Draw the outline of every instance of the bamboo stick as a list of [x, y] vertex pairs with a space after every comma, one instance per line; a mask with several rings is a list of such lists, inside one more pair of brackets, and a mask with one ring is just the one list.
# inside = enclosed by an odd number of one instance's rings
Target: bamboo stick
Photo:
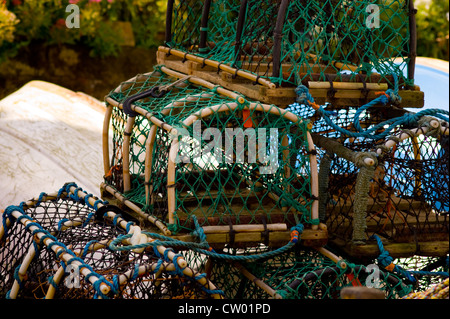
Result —
[[122, 82], [114, 91], [115, 93], [119, 93], [122, 91], [126, 90], [132, 86], [133, 84], [137, 82], [146, 80], [149, 77], [153, 75], [157, 76], [161, 73], [153, 71], [151, 72], [146, 73], [142, 74], [139, 74], [131, 78], [126, 81]]
[[237, 69], [213, 60], [208, 59], [197, 56], [174, 49], [166, 47], [160, 46], [157, 51], [163, 52], [168, 54], [172, 54], [179, 57], [199, 63], [203, 63], [231, 74], [239, 76], [258, 83], [269, 88], [276, 88], [276, 84], [273, 83], [265, 79], [243, 70]]
[[[23, 209], [25, 210], [31, 207], [34, 207], [36, 203], [40, 201], [38, 198], [34, 198], [32, 199], [27, 201], [23, 203]], [[41, 199], [42, 201], [53, 200], [57, 199], [58, 198], [58, 194], [57, 193], [53, 193], [51, 194], [45, 194]], [[0, 239], [3, 239], [4, 233], [5, 235], [5, 230], [2, 223], [1, 225], [0, 223]], [[9, 226], [11, 222], [9, 218], [6, 218], [6, 224], [7, 228]]]
[[247, 278], [264, 291], [269, 294], [272, 298], [277, 299], [282, 299], [282, 296], [280, 295], [272, 288], [260, 279], [256, 277], [252, 274], [244, 267], [240, 264], [240, 263], [236, 262], [234, 264], [237, 269]]
[[[23, 260], [19, 268], [18, 275], [20, 281], [21, 281], [25, 278], [27, 270], [32, 260], [34, 259], [36, 252], [34, 245], [32, 243], [29, 248], [26, 255]], [[12, 299], [16, 299], [18, 293], [20, 288], [20, 285], [17, 279], [15, 279], [12, 288], [11, 288], [9, 297]]]
[[[279, 223], [277, 224], [267, 224], [265, 229], [263, 224], [236, 225], [233, 225], [233, 231], [238, 232], [250, 232], [265, 231], [266, 228], [269, 231], [287, 231], [287, 225], [283, 223]], [[203, 230], [205, 234], [218, 233], [229, 233], [231, 227], [227, 226], [203, 226]]]
[[168, 214], [169, 224], [174, 224], [175, 222], [174, 216], [176, 205], [175, 179], [175, 170], [176, 166], [175, 162], [179, 148], [179, 142], [176, 137], [170, 148], [169, 155], [168, 163], [167, 180], [168, 205]]
[[[344, 70], [348, 70], [354, 72], [359, 68], [358, 66], [347, 64], [341, 62], [333, 61], [329, 61], [331, 62], [330, 64], [339, 69]], [[316, 62], [321, 59], [317, 57], [317, 55], [309, 53], [308, 56], [314, 59], [312, 60]], [[300, 52], [298, 52], [299, 55], [303, 54]]]
[[[83, 266], [83, 264], [76, 260], [72, 260], [73, 256], [70, 254], [65, 252], [65, 248], [57, 243], [52, 239], [48, 237], [41, 239], [46, 235], [41, 231], [42, 230], [33, 224], [27, 225], [33, 222], [25, 218], [21, 220], [22, 224], [26, 227], [32, 232], [36, 232], [35, 236], [48, 247], [57, 255], [60, 250], [64, 251], [58, 257], [63, 260], [66, 264], [71, 259], [73, 265], [80, 268], [80, 272], [94, 285], [98, 279], [96, 276], [89, 276], [93, 273], [90, 270]], [[103, 294], [107, 294], [110, 290], [110, 287], [101, 281], [100, 286], [100, 290]], [[16, 210], [12, 212], [13, 216], [18, 219], [23, 214]]]
[[[397, 136], [400, 142], [412, 136], [409, 133], [413, 134], [413, 136], [419, 136], [420, 134], [424, 134], [424, 135], [429, 131], [429, 127], [421, 127], [409, 130], [409, 132], [410, 133], [402, 132]], [[393, 140], [389, 140], [384, 143], [385, 148], [390, 148], [395, 147], [393, 146], [397, 144], [397, 142]], [[441, 133], [445, 135], [449, 135], [449, 128], [444, 126], [441, 126]], [[430, 120], [430, 125], [435, 128], [436, 128], [440, 125], [438, 121], [436, 120], [432, 120], [431, 122]], [[382, 154], [382, 148], [378, 147], [377, 152], [379, 155]]]
[[[309, 131], [306, 131], [309, 149], [310, 156], [309, 154], [310, 161], [311, 177], [311, 192], [315, 199], [313, 201], [311, 209], [311, 218], [316, 221], [319, 217], [319, 192], [318, 171], [317, 158], [313, 140]], [[312, 230], [318, 230], [318, 225], [312, 225]]]
[[[134, 108], [134, 111], [144, 116], [150, 121], [154, 124], [170, 132], [173, 128], [172, 126], [162, 121], [157, 118], [150, 112], [140, 107], [133, 104], [132, 103], [132, 108]], [[123, 109], [122, 104], [109, 97], [105, 98], [106, 102], [120, 109]]]
[[338, 262], [340, 263], [339, 266], [344, 269], [348, 266], [346, 264], [342, 257], [338, 257], [338, 256], [331, 252], [327, 249], [323, 247], [318, 247], [320, 248], [314, 248], [319, 252], [333, 261], [333, 262], [338, 263]]
[[113, 187], [104, 183], [101, 183], [100, 187], [103, 189], [107, 191], [122, 203], [136, 213], [141, 217], [149, 221], [159, 228], [163, 233], [165, 235], [171, 235], [171, 233], [165, 225], [161, 221], [154, 217], [144, 212], [135, 204], [127, 199], [118, 191]]
[[198, 93], [200, 94], [188, 95], [183, 98], [174, 101], [168, 104], [162, 109], [161, 113], [165, 115], [167, 115], [172, 108], [183, 107], [190, 103], [200, 101], [204, 101], [209, 99], [214, 96], [213, 95], [208, 93]]
[[122, 149], [123, 159], [123, 184], [124, 192], [128, 192], [131, 188], [130, 173], [129, 169], [130, 161], [130, 152], [131, 136], [135, 122], [136, 117], [128, 117], [124, 130], [123, 145], [122, 144], [123, 150]]
[[110, 166], [109, 157], [109, 134], [110, 124], [112, 113], [113, 107], [107, 103], [106, 106], [106, 110], [104, 118], [102, 136], [102, 143], [103, 157], [104, 175], [107, 176], [111, 168]]
[[[138, 274], [141, 275], [148, 273], [148, 271], [155, 272], [159, 266], [160, 268], [159, 272], [163, 271], [172, 272], [176, 271], [175, 265], [172, 263], [168, 263], [164, 261], [160, 264], [156, 262], [150, 264], [144, 265], [140, 265], [138, 269]], [[197, 279], [199, 273], [195, 271], [189, 267], [185, 267], [182, 271], [184, 275], [193, 278], [200, 284], [206, 288], [211, 290], [215, 290], [218, 288], [213, 284], [209, 280], [202, 276]], [[119, 275], [118, 281], [120, 285], [126, 284], [130, 278], [134, 275], [134, 269], [128, 271], [123, 274]], [[221, 295], [217, 294], [212, 294], [213, 298], [218, 299], [222, 299]]]
[[[220, 94], [239, 101], [239, 103], [243, 103], [245, 102], [244, 98], [240, 95], [234, 92], [217, 85], [210, 82], [194, 76], [192, 76], [187, 80], [191, 83], [205, 87], [209, 89], [216, 89], [216, 92]], [[187, 76], [183, 73], [182, 73], [175, 71], [163, 66], [162, 68], [161, 66], [161, 71], [171, 76], [178, 78], [183, 78]]]
[[[283, 161], [285, 162], [284, 171], [284, 177], [285, 179], [289, 179], [291, 176], [291, 169], [289, 164], [288, 164], [290, 159], [289, 158], [290, 153], [289, 144], [289, 140], [287, 135], [286, 133], [283, 137], [282, 142], [282, 147], [284, 148], [282, 152], [283, 154]], [[284, 190], [289, 193], [290, 193], [291, 189], [289, 188], [291, 188], [290, 184], [288, 184], [287, 189]]]
[[[103, 248], [108, 245], [111, 241], [112, 240], [107, 239], [102, 241], [91, 244], [88, 248], [89, 251], [94, 251]], [[60, 266], [57, 271], [53, 277], [53, 283], [57, 286], [60, 282], [65, 273], [64, 267]], [[48, 289], [46, 295], [45, 299], [53, 299], [54, 295], [56, 291], [56, 287], [52, 284], [50, 284]], [[80, 249], [72, 251], [78, 256], [81, 254], [81, 249]]]
[[[105, 214], [111, 219], [117, 218], [116, 219], [116, 224], [123, 228], [122, 229], [126, 230], [127, 228], [128, 221], [127, 221], [120, 216], [118, 216], [113, 212], [109, 211]], [[75, 186], [70, 186], [69, 191], [74, 195], [76, 190], [77, 191], [76, 195], [86, 201], [86, 199], [87, 193], [81, 190], [76, 188]], [[81, 225], [84, 221], [80, 219], [81, 220], [75, 221], [77, 222], [67, 221], [62, 224], [61, 230], [62, 230], [66, 229], [64, 227], [76, 226]], [[97, 197], [89, 196], [87, 200], [88, 203], [92, 206], [94, 206], [96, 201], [97, 201]], [[101, 203], [97, 203], [97, 209], [105, 205]]]
[[[364, 89], [364, 84], [360, 82], [332, 82], [334, 89], [355, 90], [359, 90]], [[324, 82], [308, 81], [308, 85], [310, 89], [331, 89], [331, 83], [323, 81]], [[389, 88], [387, 83], [366, 83], [365, 88], [368, 90], [385, 91]]]
[[153, 151], [154, 149], [156, 136], [158, 127], [156, 125], [152, 125], [146, 141], [145, 148], [146, 153], [145, 156], [145, 161], [144, 165], [145, 169], [144, 174], [145, 184], [146, 200], [146, 204], [149, 205], [150, 203], [151, 186], [149, 184], [151, 177], [152, 171]]
[[[177, 263], [178, 263], [180, 267], [186, 267], [187, 263], [186, 262], [183, 258], [178, 258]], [[127, 222], [119, 217], [118, 216], [118, 221], [117, 223], [125, 229], [126, 229], [126, 224]], [[165, 254], [165, 252], [167, 249], [166, 247], [159, 245], [160, 246], [156, 246], [156, 248], [161, 254]], [[169, 251], [167, 255], [170, 260], [174, 260], [173, 259], [175, 255], [172, 251]], [[113, 218], [117, 216], [114, 212], [107, 212], [107, 214]], [[140, 227], [138, 226], [134, 226], [131, 230], [136, 230], [139, 234], [140, 232]], [[153, 239], [148, 237], [149, 236], [143, 235], [147, 238], [147, 242], [151, 242], [156, 241]], [[85, 193], [79, 190], [78, 194], [85, 197], [86, 195]], [[71, 191], [73, 191], [77, 188], [74, 187], [70, 187]], [[89, 197], [90, 202], [95, 200], [91, 197]]]
[[[65, 273], [64, 268], [63, 266], [59, 267], [57, 271], [53, 277], [53, 282], [55, 285], [59, 285], [60, 282]], [[50, 284], [46, 294], [45, 299], [49, 300], [54, 298], [54, 295], [56, 291], [56, 286], [55, 288], [53, 284]]]

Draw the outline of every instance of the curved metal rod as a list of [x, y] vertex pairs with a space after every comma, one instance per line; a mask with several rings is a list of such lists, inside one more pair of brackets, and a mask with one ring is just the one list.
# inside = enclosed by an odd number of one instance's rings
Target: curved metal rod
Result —
[[243, 31], [246, 18], [247, 10], [247, 5], [248, 1], [246, 0], [242, 0], [244, 1], [241, 1], [238, 19], [236, 30], [235, 52], [235, 58], [233, 64], [234, 67], [235, 65], [237, 60], [240, 54], [241, 50], [241, 39]]
[[155, 86], [150, 89], [143, 92], [141, 92], [127, 98], [123, 103], [123, 111], [128, 115], [131, 117], [135, 117], [139, 113], [134, 112], [131, 107], [131, 104], [141, 99], [148, 98], [146, 97], [160, 98], [168, 92], [164, 90], [160, 90], [158, 86]]
[[415, 1], [411, 0], [409, 2], [409, 27], [410, 35], [409, 52], [408, 56], [410, 59], [408, 63], [408, 79], [410, 80], [414, 80], [415, 67], [416, 57], [417, 41], [416, 22], [416, 18], [415, 18], [417, 10], [414, 7], [414, 2]]
[[202, 15], [200, 30], [200, 31], [199, 52], [202, 53], [208, 50], [206, 43], [207, 42], [207, 38], [208, 30], [207, 32], [208, 25], [210, 8], [211, 4], [211, 0], [205, 0]]
[[283, 26], [284, 26], [287, 8], [291, 0], [282, 0], [279, 9], [276, 23], [275, 28], [273, 34], [274, 40], [273, 51], [272, 56], [273, 54], [273, 66], [272, 77], [280, 77], [281, 61], [281, 46]]
[[172, 30], [171, 32], [172, 24], [172, 16], [173, 12], [174, 0], [169, 0], [167, 1], [166, 20], [165, 39], [166, 46], [172, 39]]

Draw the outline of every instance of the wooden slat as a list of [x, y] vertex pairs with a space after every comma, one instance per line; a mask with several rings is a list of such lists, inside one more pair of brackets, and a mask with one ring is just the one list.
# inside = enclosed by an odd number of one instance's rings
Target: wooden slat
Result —
[[[328, 234], [326, 230], [321, 229], [317, 230], [305, 229], [300, 236], [300, 244], [309, 247], [323, 247], [327, 242], [328, 238]], [[237, 244], [258, 243], [263, 243], [265, 239], [264, 233], [260, 231], [256, 232], [236, 232], [234, 235], [234, 242]], [[287, 244], [290, 240], [290, 231], [270, 231], [269, 236], [269, 245], [272, 247], [279, 247]], [[219, 247], [223, 247], [223, 245], [230, 243], [231, 240], [229, 231], [225, 233], [214, 233], [206, 234], [208, 243], [214, 248]], [[176, 236], [171, 236], [172, 238], [188, 242], [197, 240], [193, 235], [178, 235]]]
[[[449, 250], [449, 240], [443, 241], [417, 242], [401, 243], [397, 243], [386, 241], [383, 242], [384, 249], [388, 251], [390, 256], [394, 258], [410, 257], [414, 255], [427, 256], [434, 256], [438, 257], [447, 255]], [[377, 243], [371, 242], [365, 245], [355, 245], [349, 242], [334, 238], [329, 240], [329, 245], [332, 246], [337, 247], [348, 255], [360, 258], [374, 258], [379, 257], [380, 253]]]
[[[274, 104], [280, 107], [284, 108], [295, 102], [296, 95], [293, 87], [285, 87], [271, 88], [260, 85], [255, 85], [249, 80], [242, 78], [233, 76], [233, 74], [223, 72], [219, 75], [214, 68], [207, 66], [203, 67], [201, 63], [190, 61], [182, 62], [180, 57], [168, 56], [163, 52], [158, 52], [157, 57], [158, 63], [166, 65], [167, 67], [186, 74], [196, 76], [203, 79], [222, 86], [227, 89], [238, 92], [252, 99], [256, 100], [269, 104]], [[360, 106], [365, 96], [361, 88], [355, 89], [337, 89], [333, 98], [329, 98], [329, 89], [314, 88], [310, 88], [310, 93], [314, 98], [316, 103], [323, 105], [327, 102], [332, 102], [334, 106], [345, 107], [356, 106]], [[424, 94], [418, 87], [413, 90], [400, 90], [399, 94], [402, 99], [399, 107], [420, 108], [424, 107]], [[377, 87], [382, 87], [384, 92], [385, 84], [371, 83], [368, 88], [367, 101], [373, 100], [378, 97], [377, 92], [380, 91]], [[314, 65], [313, 72], [319, 72], [332, 73], [331, 70], [321, 69], [320, 66]], [[259, 70], [264, 74], [267, 70], [263, 68]], [[305, 71], [311, 71], [309, 67], [305, 67]], [[249, 67], [256, 67], [256, 65], [246, 65]], [[371, 90], [371, 85], [375, 85]], [[357, 85], [361, 86], [362, 82]]]

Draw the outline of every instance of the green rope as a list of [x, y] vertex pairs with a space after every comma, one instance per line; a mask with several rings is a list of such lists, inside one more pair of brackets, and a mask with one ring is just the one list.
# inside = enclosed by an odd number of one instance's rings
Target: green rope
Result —
[[[128, 251], [136, 249], [145, 249], [151, 246], [155, 251], [157, 246], [172, 247], [182, 247], [211, 257], [217, 259], [233, 261], [254, 261], [273, 257], [288, 251], [300, 240], [299, 236], [303, 231], [303, 224], [299, 224], [291, 228], [291, 232], [297, 232], [297, 235], [292, 236], [293, 238], [285, 245], [275, 250], [266, 252], [261, 254], [240, 256], [235, 255], [223, 254], [208, 250], [210, 247], [206, 240], [200, 243], [190, 242], [186, 242], [156, 233], [141, 232], [151, 238], [157, 238], [154, 241], [135, 245], [119, 246], [122, 241], [126, 239], [131, 238], [133, 234], [120, 235], [109, 244], [109, 248], [114, 251]], [[198, 235], [199, 231], [196, 232]]]

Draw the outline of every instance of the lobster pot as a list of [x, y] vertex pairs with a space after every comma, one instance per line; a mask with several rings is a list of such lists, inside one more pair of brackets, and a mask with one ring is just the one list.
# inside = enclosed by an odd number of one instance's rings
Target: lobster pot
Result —
[[[0, 229], [1, 283], [1, 295], [6, 298], [67, 299], [115, 298], [124, 299], [201, 298], [220, 297], [209, 282], [203, 275], [182, 264], [183, 257], [160, 246], [154, 246], [139, 250], [131, 249], [120, 238], [138, 227], [131, 221], [123, 219], [127, 213], [85, 192], [74, 183], [64, 185], [56, 194], [41, 194], [38, 198], [22, 203], [18, 206], [9, 206], [2, 215], [2, 225]], [[119, 247], [109, 245], [115, 240], [125, 244]]]
[[415, 23], [413, 1], [405, 0], [380, 1], [376, 0], [362, 1], [329, 0], [317, 2], [280, 0], [276, 1], [268, 0], [229, 1], [221, 0], [170, 0], [167, 7], [166, 34], [164, 51], [190, 59], [208, 58], [207, 65], [216, 66], [216, 61], [223, 65], [223, 70], [231, 67], [261, 76], [261, 84], [266, 78], [278, 85], [299, 85], [303, 81], [316, 81], [343, 80], [348, 72], [354, 72], [349, 78], [359, 80], [357, 73], [368, 74], [368, 81], [376, 83], [381, 80], [391, 83], [391, 73], [397, 74], [403, 84], [413, 85], [414, 63], [415, 49]]
[[220, 226], [229, 229], [230, 225], [260, 225], [262, 230], [284, 231], [300, 222], [318, 227], [317, 204], [317, 172], [316, 157], [307, 122], [290, 112], [274, 106], [248, 100], [242, 96], [199, 78], [178, 73], [160, 65], [152, 73], [141, 75], [123, 83], [106, 98], [109, 108], [105, 120], [105, 133], [112, 122], [114, 148], [110, 151], [104, 143], [105, 173], [104, 196], [112, 196], [146, 220], [150, 221], [167, 235], [194, 231], [194, 218], [203, 226]]
[[398, 128], [392, 136], [377, 142], [371, 141], [373, 146], [368, 149], [368, 143], [363, 138], [349, 139], [345, 142], [349, 147], [341, 145], [325, 155], [321, 164], [321, 193], [325, 192], [320, 205], [320, 213], [334, 237], [333, 241], [341, 247], [351, 243], [361, 247], [354, 248], [354, 253], [371, 256], [379, 253], [374, 244], [368, 239], [375, 234], [380, 235], [389, 247], [390, 255], [403, 256], [421, 255], [430, 256], [442, 256], [448, 253], [449, 222], [448, 217], [449, 206], [448, 133], [448, 122], [428, 118], [419, 128], [405, 129]]
[[[343, 259], [333, 260], [315, 249], [295, 246], [285, 252], [277, 253], [267, 247], [261, 246], [255, 248], [236, 249], [228, 247], [222, 251], [236, 258], [242, 258], [242, 261], [216, 259], [212, 257], [208, 259], [210, 279], [223, 290], [227, 299], [266, 299], [270, 298], [281, 299], [341, 299], [341, 289], [350, 286], [365, 286], [370, 285], [371, 281], [369, 277], [371, 270], [362, 265], [350, 263]], [[394, 299], [402, 297], [411, 292], [412, 286], [399, 276], [380, 269], [378, 289], [384, 292], [386, 299]], [[185, 253], [187, 260], [194, 265], [194, 260], [198, 261], [200, 255], [191, 251]], [[259, 259], [253, 258], [269, 252], [275, 253], [270, 257]], [[243, 259], [248, 256], [248, 260]]]
[[[312, 125], [311, 133], [314, 138], [318, 136], [324, 137], [335, 140], [349, 149], [353, 151], [368, 150], [373, 146], [373, 140], [360, 138], [356, 139], [349, 138], [342, 131], [342, 129], [352, 132], [357, 132], [355, 125], [355, 120], [363, 130], [371, 129], [382, 122], [389, 120], [395, 117], [404, 115], [407, 111], [399, 110], [394, 111], [381, 108], [370, 108], [363, 111], [358, 114], [358, 107], [353, 107], [349, 106], [343, 107], [337, 107], [331, 104], [325, 105], [324, 110], [333, 114], [328, 117], [328, 122], [319, 112], [309, 105], [305, 104], [300, 104], [296, 102], [288, 106], [287, 109], [301, 118], [309, 120]], [[326, 153], [326, 149], [322, 147], [317, 147], [317, 159], [319, 168]], [[329, 155], [325, 159], [324, 165], [328, 165]], [[363, 104], [368, 101], [361, 101]], [[330, 125], [330, 120], [334, 125]]]

